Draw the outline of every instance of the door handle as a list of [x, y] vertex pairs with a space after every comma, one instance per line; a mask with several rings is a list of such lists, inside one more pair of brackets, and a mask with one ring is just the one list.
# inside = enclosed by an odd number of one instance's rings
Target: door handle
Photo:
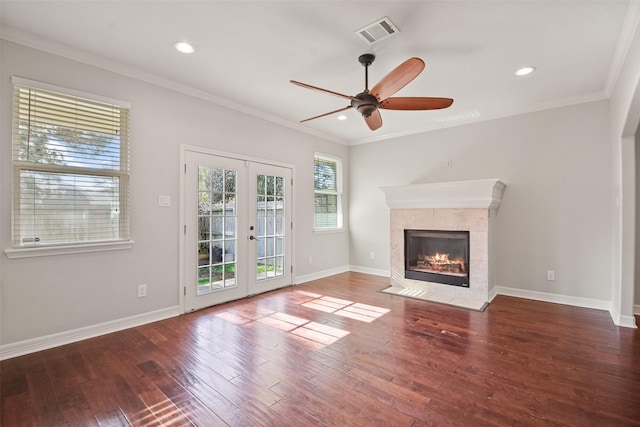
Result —
[[250, 235], [249, 238], [251, 240], [256, 240], [256, 238], [252, 235]]

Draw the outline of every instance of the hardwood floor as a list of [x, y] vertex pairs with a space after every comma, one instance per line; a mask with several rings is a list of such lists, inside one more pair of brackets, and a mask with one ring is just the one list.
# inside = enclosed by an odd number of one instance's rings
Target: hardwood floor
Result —
[[380, 293], [389, 279], [357, 273], [346, 273], [159, 322], [1, 362], [2, 426], [122, 425], [275, 426], [505, 426], [509, 425], [640, 426], [640, 331], [614, 326], [607, 312], [500, 296], [482, 313]]

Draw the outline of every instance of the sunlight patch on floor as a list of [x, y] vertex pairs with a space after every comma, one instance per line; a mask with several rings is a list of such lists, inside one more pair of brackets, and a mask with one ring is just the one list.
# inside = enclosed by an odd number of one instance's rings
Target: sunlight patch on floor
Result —
[[222, 319], [235, 324], [240, 325], [245, 324], [252, 321], [252, 319], [227, 311], [223, 311], [225, 312], [216, 313], [215, 316]]
[[[315, 350], [331, 344], [348, 335], [349, 331], [282, 312], [264, 308], [250, 313], [235, 312], [233, 309], [214, 314], [216, 317], [236, 325], [242, 326], [252, 324], [262, 324], [287, 333], [300, 342], [310, 345]], [[304, 291], [295, 291], [295, 303], [304, 307], [346, 318], [369, 323], [388, 313], [390, 309], [374, 306], [353, 301]]]
[[302, 303], [301, 305], [308, 308], [334, 314], [369, 323], [390, 311], [389, 309], [369, 305], [341, 299], [325, 296], [320, 296], [313, 300]]
[[[256, 319], [250, 319], [237, 314], [226, 311], [214, 315], [221, 319], [240, 326], [247, 326], [254, 322], [271, 327], [289, 333], [297, 340], [317, 350], [334, 343], [347, 335], [351, 332], [342, 329], [312, 321], [307, 319], [281, 312], [275, 312]], [[322, 308], [327, 306], [319, 305]], [[332, 311], [336, 310], [335, 306]]]
[[[143, 410], [135, 414], [132, 420], [128, 420], [135, 425], [156, 425], [156, 424], [165, 426], [176, 425], [183, 425], [190, 422], [187, 415], [169, 399], [164, 399], [158, 403], [149, 405]], [[141, 395], [143, 402], [145, 396]]]

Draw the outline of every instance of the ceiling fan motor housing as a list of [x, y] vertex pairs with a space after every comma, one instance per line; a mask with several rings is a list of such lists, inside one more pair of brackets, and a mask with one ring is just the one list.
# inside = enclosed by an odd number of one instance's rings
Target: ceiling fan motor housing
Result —
[[356, 109], [365, 118], [370, 116], [379, 106], [379, 102], [377, 98], [373, 95], [365, 91], [355, 96], [359, 101], [353, 100], [352, 99], [351, 104], [352, 108]]

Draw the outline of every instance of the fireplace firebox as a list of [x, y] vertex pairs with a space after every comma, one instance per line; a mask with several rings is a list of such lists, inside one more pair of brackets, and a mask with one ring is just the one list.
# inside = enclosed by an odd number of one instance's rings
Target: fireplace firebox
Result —
[[469, 231], [412, 230], [404, 230], [405, 278], [464, 287], [469, 287]]

